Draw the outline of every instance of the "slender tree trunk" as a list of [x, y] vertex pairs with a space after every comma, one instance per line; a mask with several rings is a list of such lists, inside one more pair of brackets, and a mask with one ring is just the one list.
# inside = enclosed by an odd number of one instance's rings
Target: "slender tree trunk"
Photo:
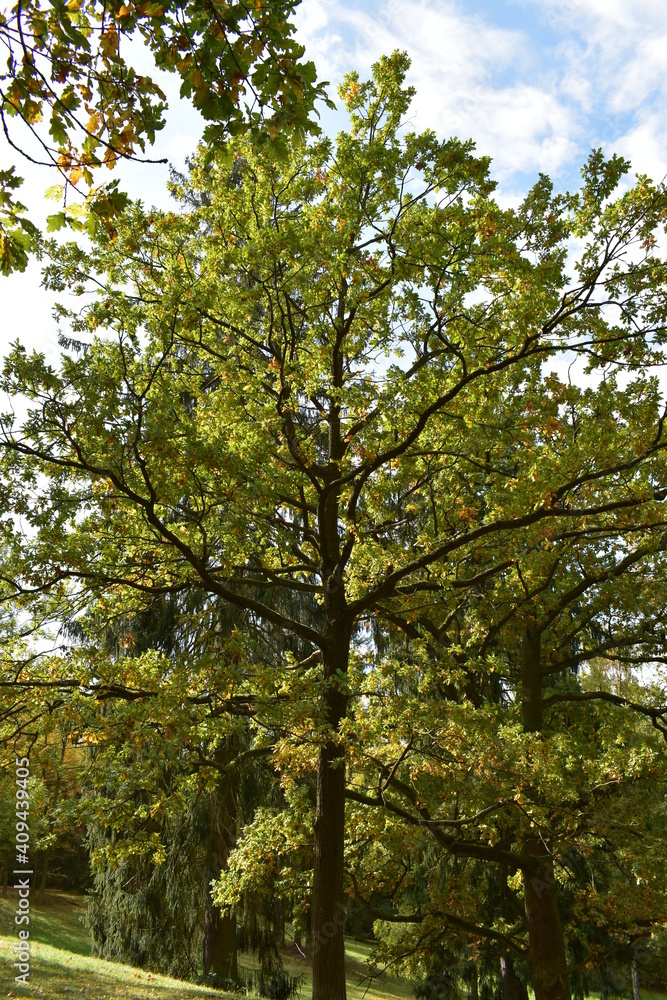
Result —
[[44, 902], [49, 868], [49, 852], [48, 848], [43, 853], [40, 875], [40, 879], [36, 897], [36, 902], [39, 906]]
[[[49, 869], [50, 853], [48, 847], [43, 854], [39, 886], [37, 892], [36, 901], [39, 906], [43, 903], [45, 896]], [[61, 786], [62, 772], [62, 768], [64, 761], [66, 744], [63, 740], [60, 761], [60, 766], [56, 774], [56, 780], [52, 799], [49, 810], [51, 814], [55, 809], [58, 803]]]
[[477, 971], [475, 970], [470, 981], [470, 1000], [479, 1000], [479, 996], [478, 981]]
[[[236, 927], [236, 918], [230, 914], [223, 914], [212, 901], [210, 885], [207, 885], [204, 924], [203, 962], [204, 976], [211, 970], [223, 981], [238, 982]], [[236, 804], [232, 776], [225, 773], [212, 799], [209, 821], [210, 877], [217, 878], [226, 866], [229, 854], [234, 845], [236, 830]], [[234, 740], [228, 740], [215, 754], [216, 761], [223, 765], [229, 764], [239, 750]]]
[[503, 992], [503, 1000], [528, 1000], [527, 986], [517, 977], [512, 959], [503, 955], [500, 958], [501, 979]]
[[[523, 846], [524, 851], [536, 860], [535, 870], [530, 873], [524, 872], [524, 901], [526, 920], [529, 933], [529, 956], [535, 1000], [571, 1000], [563, 930], [558, 908], [557, 885], [554, 875], [553, 859], [548, 845], [537, 835], [525, 839]], [[540, 634], [536, 624], [529, 624], [524, 631], [522, 650], [522, 721], [526, 732], [541, 732], [543, 715]]]
[[502, 989], [502, 994], [503, 1000], [513, 1000], [513, 996], [512, 979], [514, 971], [511, 962], [504, 955], [500, 955], [500, 970]]
[[[329, 740], [320, 750], [318, 762], [316, 814], [314, 828], [314, 868], [312, 902], [313, 988], [313, 1000], [346, 1000], [344, 937], [345, 911], [343, 882], [344, 866], [345, 810], [345, 749], [337, 740]], [[346, 674], [349, 654], [349, 636], [343, 633], [325, 658], [325, 700], [328, 724], [336, 731], [345, 714], [346, 698], [337, 681], [336, 674]]]
[[633, 1000], [641, 1000], [641, 996], [640, 992], [638, 970], [636, 958], [633, 958], [631, 969], [632, 988]]
[[536, 625], [531, 623], [525, 627], [522, 643], [522, 721], [524, 730], [528, 732], [540, 732], [542, 728], [543, 716], [541, 653], [541, 635]]

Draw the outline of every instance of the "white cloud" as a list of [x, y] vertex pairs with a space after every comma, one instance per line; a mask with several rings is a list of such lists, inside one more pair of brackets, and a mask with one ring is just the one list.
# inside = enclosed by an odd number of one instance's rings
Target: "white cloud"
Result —
[[412, 124], [417, 128], [433, 128], [441, 135], [456, 134], [463, 138], [474, 137], [480, 153], [494, 156], [494, 174], [503, 178], [516, 171], [557, 171], [576, 151], [577, 118], [555, 90], [516, 78], [523, 69], [530, 78], [534, 60], [526, 37], [521, 31], [494, 26], [480, 17], [466, 13], [459, 5], [441, 0], [392, 0], [359, 8], [321, 0], [305, 1], [302, 8], [310, 13], [299, 22], [300, 37], [325, 76], [336, 82], [347, 70], [355, 68], [365, 77], [376, 58], [397, 48], [408, 50], [413, 62], [409, 80], [417, 88]]
[[[667, 170], [667, 75], [664, 71], [664, 53], [667, 49], [667, 4], [662, 0], [487, 0], [486, 11], [477, 1], [475, 15], [463, 0], [304, 0], [297, 9], [298, 37], [317, 66], [320, 77], [337, 84], [345, 72], [354, 68], [365, 78], [373, 61], [397, 48], [407, 49], [413, 59], [410, 80], [417, 89], [412, 122], [415, 128], [434, 128], [442, 136], [474, 137], [479, 153], [494, 156], [493, 173], [502, 180], [501, 199], [512, 200], [527, 187], [525, 175], [541, 170], [554, 175], [558, 186], [576, 184], [579, 167], [593, 144], [627, 155], [636, 169], [660, 180]], [[17, 334], [30, 343], [54, 349], [56, 333], [50, 317], [49, 295], [38, 289], [39, 269], [33, 262], [27, 274], [3, 283], [3, 333], [0, 354]], [[167, 156], [177, 163], [194, 148], [203, 123], [189, 102], [178, 101], [179, 79], [175, 75], [159, 74], [170, 100], [169, 123], [149, 157]], [[126, 165], [118, 173], [125, 189], [149, 202], [168, 203], [163, 187], [167, 169], [151, 165]], [[42, 190], [55, 180], [23, 163], [17, 166], [27, 183], [23, 196], [36, 220], [58, 207], [41, 201]], [[324, 127], [331, 132], [344, 123], [328, 112], [323, 115]], [[0, 153], [0, 166], [15, 161], [14, 153], [5, 147]], [[138, 48], [134, 54], [149, 67], [150, 56]]]
[[648, 175], [656, 182], [664, 179], [667, 172], [667, 135], [665, 131], [665, 114], [654, 112], [645, 116], [643, 120], [614, 142], [613, 150], [626, 157], [631, 161], [634, 172]]
[[531, 0], [532, 6], [541, 9], [550, 28], [561, 37], [559, 49], [564, 71], [559, 91], [574, 101], [578, 100], [589, 116], [589, 132], [606, 137], [606, 147], [624, 152], [642, 171], [650, 164], [650, 173], [661, 178], [667, 168], [666, 147], [663, 137], [667, 129], [667, 77], [664, 70], [667, 45], [667, 5], [654, 0], [539, 0]]
[[[608, 14], [595, 10], [589, 13], [578, 27], [587, 42], [583, 63], [590, 79], [595, 85], [597, 92], [610, 110], [618, 112], [633, 112], [658, 92], [665, 92], [664, 56], [667, 39], [667, 15], [655, 16], [650, 22], [628, 17], [615, 17], [613, 5]], [[626, 6], [636, 14], [632, 4]]]

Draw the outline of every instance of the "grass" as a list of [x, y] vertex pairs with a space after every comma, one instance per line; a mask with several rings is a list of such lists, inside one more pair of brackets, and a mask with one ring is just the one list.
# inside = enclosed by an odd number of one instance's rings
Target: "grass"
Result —
[[[13, 949], [18, 940], [15, 926], [16, 894], [11, 892], [7, 899], [0, 898], [0, 1000], [7, 998], [33, 997], [42, 1000], [173, 1000], [224, 1000], [231, 995], [90, 956], [90, 939], [81, 919], [85, 911], [85, 901], [79, 893], [48, 893], [43, 905], [30, 904], [30, 987], [14, 983]], [[347, 1000], [405, 1000], [413, 995], [409, 982], [385, 974], [369, 982], [366, 962], [372, 946], [361, 942], [347, 941]], [[292, 944], [283, 951], [284, 964], [291, 974], [301, 976], [303, 981], [299, 1000], [312, 1000], [311, 970], [309, 963], [300, 956]], [[239, 955], [240, 964], [248, 968], [257, 967], [253, 955]]]
[[[85, 901], [79, 893], [49, 893], [42, 907], [31, 904], [30, 917], [31, 965], [29, 988], [14, 983], [13, 950], [17, 938], [14, 920], [16, 900], [13, 893], [6, 899], [0, 898], [0, 999], [30, 997], [46, 1000], [208, 1000], [227, 1000], [231, 995], [90, 956], [90, 939], [81, 919], [85, 911]], [[369, 982], [367, 960], [371, 951], [371, 944], [349, 940], [346, 944], [347, 1000], [405, 1000], [413, 996], [411, 986], [406, 980], [385, 974]], [[308, 962], [299, 955], [293, 945], [288, 945], [283, 954], [284, 967], [293, 975], [301, 976], [303, 981], [299, 1000], [312, 1000], [311, 968]], [[641, 990], [642, 1000], [667, 1000], [667, 995]], [[240, 964], [248, 968], [256, 967], [255, 957], [245, 954], [239, 956]], [[600, 1000], [595, 993], [590, 1000]]]
[[119, 964], [92, 958], [89, 936], [80, 919], [86, 909], [81, 895], [63, 893], [49, 894], [42, 906], [30, 905], [30, 987], [14, 983], [13, 950], [17, 940], [14, 918], [16, 898], [0, 899], [0, 998], [34, 997], [42, 1000], [171, 1000], [221, 1000], [225, 994]]
[[[657, 993], [648, 991], [642, 987], [640, 987], [641, 1000], [666, 1000], [667, 995], [663, 993]], [[600, 995], [597, 993], [591, 993], [588, 1000], [600, 1000]]]
[[[366, 943], [348, 939], [346, 943], [346, 990], [348, 1000], [405, 1000], [414, 996], [411, 984], [407, 980], [384, 974], [369, 981], [367, 961], [373, 947]], [[298, 1000], [312, 1000], [312, 980], [310, 963], [301, 957], [293, 945], [288, 945], [282, 952], [283, 965], [291, 975], [302, 977], [302, 985]], [[244, 954], [239, 956], [239, 963], [247, 968], [257, 968], [255, 956]]]
[[[90, 937], [81, 920], [85, 910], [84, 898], [79, 894], [63, 892], [54, 894], [49, 892], [43, 906], [36, 906], [31, 899], [30, 916], [30, 941], [35, 941], [76, 954], [89, 956], [91, 952]], [[7, 899], [0, 899], [0, 934], [16, 939], [16, 928], [14, 922], [16, 903], [15, 893], [10, 893]]]

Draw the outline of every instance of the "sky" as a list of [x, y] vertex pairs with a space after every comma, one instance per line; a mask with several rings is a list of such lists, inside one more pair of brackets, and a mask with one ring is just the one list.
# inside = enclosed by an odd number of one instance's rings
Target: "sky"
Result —
[[474, 138], [480, 153], [493, 156], [495, 176], [507, 192], [523, 191], [540, 171], [550, 174], [559, 186], [576, 186], [581, 166], [591, 148], [601, 146], [629, 157], [636, 169], [660, 180], [667, 170], [667, 104], [666, 98], [667, 5], [649, 0], [475, 0], [394, 0], [358, 4], [328, 0], [304, 0], [299, 15], [300, 36], [323, 78], [337, 81], [349, 67], [363, 74], [378, 56], [401, 47], [412, 57], [410, 81], [418, 91], [413, 107], [415, 128], [432, 128], [439, 134]]
[[[542, 171], [551, 175], [557, 190], [576, 188], [583, 163], [591, 149], [600, 146], [606, 153], [617, 152], [630, 159], [634, 170], [660, 180], [667, 172], [667, 3], [648, 0], [447, 0], [304, 0], [297, 12], [298, 37], [316, 64], [320, 79], [331, 80], [331, 95], [336, 99], [336, 85], [345, 72], [354, 69], [365, 79], [375, 59], [398, 48], [408, 52], [412, 60], [409, 81], [418, 90], [408, 123], [417, 130], [432, 128], [440, 137], [474, 138], [479, 154], [490, 155], [501, 198], [516, 199]], [[54, 298], [40, 288], [40, 267], [33, 262], [25, 274], [0, 279], [0, 354], [16, 339], [43, 351], [52, 363], [58, 362], [57, 329], [50, 315]], [[168, 122], [150, 156], [166, 156], [179, 167], [198, 142], [203, 122], [187, 102], [178, 100], [178, 80], [168, 75], [160, 80], [170, 99]], [[166, 205], [167, 167], [145, 164], [124, 167], [121, 182], [131, 195], [153, 204]], [[56, 178], [18, 161], [10, 149], [0, 143], [0, 166], [15, 164], [27, 181], [21, 199], [29, 204], [37, 221], [58, 207], [42, 201], [42, 193]], [[333, 135], [346, 124], [342, 112], [323, 111], [321, 124]]]

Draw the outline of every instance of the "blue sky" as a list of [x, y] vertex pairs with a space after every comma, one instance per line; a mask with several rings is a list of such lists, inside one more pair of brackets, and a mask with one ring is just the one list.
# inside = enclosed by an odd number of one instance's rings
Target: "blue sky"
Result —
[[[636, 170], [660, 180], [667, 171], [667, 4], [651, 0], [446, 0], [304, 0], [297, 12], [298, 36], [317, 66], [320, 77], [332, 81], [331, 93], [345, 72], [354, 68], [365, 78], [374, 59], [397, 48], [407, 50], [413, 60], [409, 79], [417, 89], [410, 125], [475, 140], [479, 153], [491, 155], [501, 198], [513, 199], [524, 192], [540, 170], [551, 175], [558, 189], [574, 188], [589, 150], [596, 146], [628, 156]], [[33, 263], [25, 275], [13, 276], [0, 284], [3, 310], [2, 352], [16, 337], [58, 362], [57, 331], [50, 315], [52, 300], [40, 287], [39, 267]], [[200, 119], [187, 102], [178, 102], [178, 80], [168, 75], [161, 81], [172, 103], [168, 123], [151, 155], [166, 156], [178, 165], [195, 147], [201, 131]], [[120, 172], [124, 187], [148, 203], [166, 204], [166, 168], [133, 164]], [[27, 183], [23, 198], [32, 206], [41, 204], [42, 191], [55, 179], [24, 164], [17, 164]], [[334, 132], [345, 124], [342, 115], [326, 112], [323, 117], [324, 128]], [[8, 148], [0, 148], [0, 166], [15, 160]], [[55, 207], [45, 203], [42, 217]]]
[[588, 150], [596, 146], [628, 156], [638, 170], [660, 179], [667, 169], [667, 79], [667, 5], [649, 0], [467, 0], [375, 0], [356, 4], [342, 0], [304, 0], [298, 13], [299, 35], [324, 78], [335, 81], [350, 67], [365, 75], [373, 59], [396, 48], [406, 49], [412, 58], [411, 82], [416, 86], [415, 126], [475, 139], [480, 153], [493, 155], [494, 171], [504, 191], [522, 192], [539, 170], [549, 173], [559, 187], [575, 185]]

